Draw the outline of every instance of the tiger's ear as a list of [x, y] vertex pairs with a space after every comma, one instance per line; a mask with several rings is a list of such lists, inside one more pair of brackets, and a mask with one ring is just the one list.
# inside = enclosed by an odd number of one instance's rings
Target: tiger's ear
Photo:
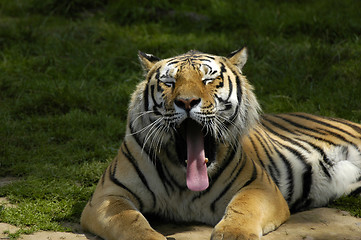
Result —
[[144, 53], [140, 51], [138, 51], [138, 56], [141, 64], [144, 70], [147, 72], [153, 67], [156, 62], [160, 61], [161, 60], [157, 57], [151, 54]]
[[227, 57], [231, 63], [235, 65], [236, 65], [241, 71], [247, 60], [247, 50], [245, 46], [244, 48], [234, 51], [230, 54]]

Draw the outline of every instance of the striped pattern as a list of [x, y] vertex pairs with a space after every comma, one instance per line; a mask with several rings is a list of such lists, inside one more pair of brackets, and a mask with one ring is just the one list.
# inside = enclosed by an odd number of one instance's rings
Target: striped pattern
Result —
[[[246, 124], [249, 111], [253, 116], [259, 107], [251, 92], [252, 88], [236, 68], [231, 68], [226, 59], [193, 51], [186, 54], [165, 60], [151, 69], [138, 92], [142, 94], [142, 101], [135, 101], [134, 96], [130, 106], [132, 114], [128, 123], [128, 133], [120, 150], [121, 156], [107, 169], [108, 179], [134, 196], [142, 212], [157, 213], [161, 212], [166, 217], [181, 221], [194, 220], [213, 224], [220, 219], [229, 201], [235, 194], [255, 181], [264, 181], [280, 190], [292, 211], [296, 211], [327, 204], [330, 200], [352, 191], [359, 191], [361, 171], [361, 125], [344, 120], [328, 118], [302, 113], [264, 115], [259, 123], [251, 129], [247, 136], [242, 137], [244, 129], [252, 123]], [[208, 112], [216, 104], [219, 109], [217, 114], [227, 114], [227, 121], [222, 122], [223, 126], [215, 130], [213, 138], [227, 140], [228, 144], [212, 141], [207, 134], [205, 139], [207, 156], [210, 160], [208, 171], [210, 178], [210, 187], [202, 192], [196, 193], [188, 191], [185, 181], [186, 144], [176, 128], [180, 114], [165, 105], [163, 100], [169, 87], [174, 88], [176, 75], [188, 68], [197, 71], [198, 67], [204, 75], [202, 81], [217, 78], [213, 95], [217, 103], [210, 103], [200, 109], [205, 112], [204, 119], [213, 114]], [[132, 179], [129, 184], [117, 178], [115, 172], [117, 164], [126, 166], [127, 171], [131, 171]], [[221, 137], [215, 135], [229, 131], [239, 135], [231, 138], [226, 134]], [[197, 212], [196, 207], [202, 209], [201, 217], [197, 217], [192, 212]], [[193, 207], [178, 206], [180, 199]], [[339, 176], [339, 171], [344, 171], [347, 177]], [[132, 189], [133, 182], [138, 182], [137, 189]], [[346, 160], [351, 166], [341, 166]], [[177, 207], [184, 212], [176, 212]], [[150, 60], [158, 59], [151, 55]], [[226, 93], [222, 92], [223, 89], [227, 89]], [[162, 138], [159, 142], [156, 138]]]
[[[176, 147], [176, 142], [170, 142], [163, 159], [157, 159], [155, 164], [151, 164], [156, 169], [150, 175], [144, 170], [127, 146], [127, 141], [122, 144], [121, 151], [134, 170], [133, 178], [138, 179], [142, 187], [140, 192], [147, 191], [150, 198], [142, 200], [141, 194], [131, 190], [114, 176], [117, 167], [116, 160], [108, 169], [109, 179], [122, 188], [131, 193], [138, 202], [141, 211], [152, 213], [162, 211], [164, 216], [177, 220], [189, 220], [190, 212], [186, 211], [182, 214], [170, 211], [173, 199], [176, 205], [182, 205], [179, 201], [180, 196], [188, 204], [200, 207], [207, 217], [212, 215], [219, 219], [227, 204], [234, 194], [250, 184], [262, 175], [267, 184], [276, 184], [289, 204], [291, 212], [324, 205], [333, 199], [351, 191], [359, 191], [361, 184], [360, 180], [361, 172], [361, 129], [360, 125], [343, 120], [320, 117], [303, 113], [294, 113], [292, 114], [264, 115], [259, 125], [253, 129], [243, 141], [243, 145], [238, 149], [228, 148], [222, 153], [218, 153], [218, 157], [223, 155], [222, 164], [218, 166], [215, 171], [211, 171], [211, 183], [208, 189], [199, 193], [190, 192], [185, 185], [185, 177], [184, 173], [180, 176], [173, 171], [179, 171], [179, 165], [172, 160], [179, 156], [170, 150]], [[337, 166], [343, 161], [348, 161], [358, 168], [358, 180], [354, 171], [346, 174], [350, 174], [350, 179], [341, 179], [351, 185], [356, 182], [355, 189], [332, 189], [337, 186], [338, 177]], [[143, 155], [151, 155], [147, 149], [143, 149]], [[247, 163], [252, 166], [247, 169], [247, 173], [243, 172]], [[196, 219], [192, 219], [215, 224], [204, 219]], [[142, 145], [138, 145], [135, 151], [139, 151]], [[334, 159], [339, 155], [343, 156], [343, 159]], [[324, 189], [319, 189], [316, 185], [323, 185]], [[240, 186], [238, 182], [244, 182]], [[166, 193], [160, 197], [160, 193]], [[243, 180], [246, 175], [247, 181]], [[173, 196], [177, 196], [176, 201]], [[149, 208], [144, 208], [145, 204]]]
[[[279, 188], [293, 211], [300, 210], [311, 207], [321, 206], [326, 204], [331, 200], [342, 195], [343, 193], [347, 193], [347, 188], [341, 193], [337, 189], [333, 189], [335, 182], [340, 181], [338, 178], [338, 165], [347, 161], [354, 166], [355, 173], [351, 171], [349, 179], [342, 179], [352, 184], [360, 179], [355, 179], [357, 173], [361, 176], [361, 125], [344, 120], [323, 117], [302, 113], [292, 113], [290, 114], [266, 115], [262, 118], [261, 124], [253, 130], [245, 141], [250, 148], [244, 151], [249, 151], [267, 171]], [[317, 185], [325, 185], [324, 191], [317, 191]], [[341, 159], [334, 158], [341, 155]], [[345, 171], [349, 170], [345, 166]]]
[[[361, 193], [361, 125], [346, 120], [323, 117], [302, 113], [259, 115], [259, 105], [253, 92], [253, 88], [242, 74], [242, 68], [246, 61], [246, 50], [241, 50], [233, 53], [227, 58], [191, 51], [182, 55], [163, 60], [149, 54], [139, 53], [143, 67], [147, 72], [146, 79], [138, 84], [130, 102], [126, 136], [115, 159], [104, 172], [93, 195], [82, 214], [82, 226], [106, 239], [118, 239], [121, 235], [126, 239], [136, 239], [139, 230], [144, 229], [156, 239], [163, 239], [150, 228], [141, 214], [154, 214], [170, 220], [190, 222], [201, 222], [214, 225], [219, 222], [215, 229], [215, 235], [224, 236], [217, 228], [231, 214], [242, 226], [242, 232], [236, 232], [232, 239], [238, 236], [259, 236], [276, 228], [286, 220], [289, 215], [289, 208], [292, 212], [325, 205], [330, 201], [345, 194]], [[197, 148], [205, 152], [209, 186], [206, 190], [199, 192], [190, 191], [187, 187], [187, 165], [185, 161], [189, 155], [186, 138], [190, 130], [197, 131], [196, 137], [203, 136], [204, 145]], [[252, 223], [246, 213], [252, 213]], [[190, 107], [185, 108], [187, 100]]]

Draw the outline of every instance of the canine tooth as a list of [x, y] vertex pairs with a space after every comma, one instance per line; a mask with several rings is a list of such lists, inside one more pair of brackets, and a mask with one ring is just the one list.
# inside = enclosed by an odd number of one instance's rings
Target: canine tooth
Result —
[[188, 161], [189, 160], [185, 160], [186, 165]]
[[208, 158], [205, 158], [205, 163], [208, 163], [209, 159], [208, 161]]

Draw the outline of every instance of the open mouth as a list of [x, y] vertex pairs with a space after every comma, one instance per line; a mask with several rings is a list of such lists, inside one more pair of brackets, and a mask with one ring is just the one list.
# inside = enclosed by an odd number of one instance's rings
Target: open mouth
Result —
[[208, 182], [207, 167], [215, 160], [216, 150], [216, 144], [214, 139], [211, 135], [206, 133], [202, 126], [192, 119], [189, 118], [182, 122], [178, 130], [176, 136], [176, 149], [178, 156], [179, 160], [181, 164], [187, 167], [187, 185], [190, 190], [195, 191], [200, 191], [205, 190], [208, 186]]

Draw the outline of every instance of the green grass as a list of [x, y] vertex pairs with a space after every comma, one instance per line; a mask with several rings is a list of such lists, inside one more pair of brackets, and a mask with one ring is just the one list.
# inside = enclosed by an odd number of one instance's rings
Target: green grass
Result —
[[[233, 1], [180, 1], [160, 0], [156, 1], [54, 0], [0, 0], [0, 177], [9, 176], [21, 177], [20, 181], [0, 189], [0, 196], [6, 196], [18, 208], [0, 207], [0, 220], [22, 227], [17, 235], [38, 230], [66, 230], [61, 223], [79, 221], [80, 214], [103, 170], [115, 155], [124, 135], [127, 107], [129, 95], [143, 76], [137, 60], [137, 51], [141, 50], [162, 57], [168, 57], [193, 49], [216, 54], [225, 55], [238, 48], [247, 46], [249, 50], [249, 59], [243, 71], [255, 87], [258, 98], [265, 112], [279, 112], [302, 111], [321, 115], [341, 117], [361, 123], [361, 71], [359, 58], [361, 54], [361, 20], [359, 13], [361, 2], [353, 0], [337, 1], [322, 0], [316, 1], [255, 1], [251, 0]], [[355, 202], [347, 209], [358, 208], [360, 202]], [[341, 200], [338, 205], [347, 205]]]
[[361, 197], [352, 196], [342, 197], [336, 201], [329, 205], [332, 207], [347, 211], [349, 211], [352, 216], [361, 217]]

